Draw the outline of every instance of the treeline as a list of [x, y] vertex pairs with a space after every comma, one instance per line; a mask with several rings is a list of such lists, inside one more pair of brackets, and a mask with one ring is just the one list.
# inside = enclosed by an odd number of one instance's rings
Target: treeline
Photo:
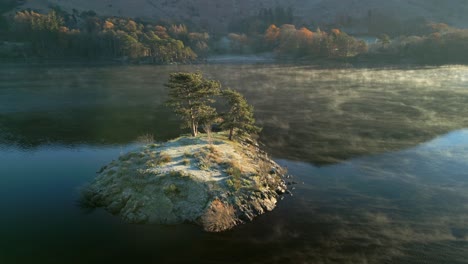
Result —
[[419, 36], [401, 36], [391, 39], [385, 35], [381, 36], [377, 44], [370, 48], [369, 56], [379, 58], [379, 55], [399, 59], [411, 60], [422, 63], [468, 63], [468, 29], [456, 29], [442, 23], [430, 23], [431, 33]]
[[314, 32], [305, 27], [298, 29], [293, 25], [286, 24], [279, 27], [274, 26], [276, 25], [271, 25], [266, 31], [263, 38], [264, 44], [267, 49], [271, 49], [283, 56], [302, 57], [317, 58], [321, 57], [336, 58], [350, 57], [367, 51], [367, 47], [366, 43], [355, 38], [337, 29], [333, 29], [328, 33], [318, 29]]
[[212, 37], [207, 32], [190, 32], [186, 25], [165, 23], [155, 24], [127, 18], [111, 17], [101, 17], [91, 11], [78, 13], [75, 9], [71, 14], [58, 9], [42, 14], [28, 10], [18, 12], [13, 17], [0, 19], [0, 57], [80, 58], [95, 59], [117, 59], [127, 61], [150, 63], [189, 63], [212, 54], [240, 54], [273, 53], [278, 58], [296, 59], [339, 58], [357, 57], [375, 61], [407, 60], [425, 63], [468, 63], [468, 30], [451, 28], [445, 24], [430, 24], [424, 27], [420, 26], [419, 35], [394, 37], [392, 40], [389, 35], [382, 35], [377, 43], [368, 45], [338, 29], [321, 30], [317, 28], [315, 32], [304, 26], [300, 27], [287, 23], [279, 23], [265, 24], [268, 22], [293, 20], [291, 9], [264, 9], [252, 19], [258, 22], [236, 32]]
[[240, 34], [230, 33], [227, 37], [229, 45], [220, 52], [231, 53], [243, 53], [274, 52], [278, 57], [299, 58], [342, 58], [354, 56], [367, 52], [367, 44], [337, 29], [333, 29], [329, 32], [322, 31], [319, 29], [312, 31], [305, 27], [297, 29], [295, 25], [289, 24], [284, 24], [278, 27], [273, 24], [267, 28], [263, 34], [249, 36], [245, 34]]
[[52, 57], [108, 58], [120, 58], [143, 61], [154, 63], [189, 62], [194, 61], [197, 57], [206, 55], [208, 51], [208, 41], [210, 36], [206, 33], [191, 32], [183, 25], [175, 25], [165, 26], [139, 22], [126, 18], [119, 18], [115, 17], [105, 18], [98, 17], [94, 12], [84, 12], [80, 14], [69, 14], [52, 11], [47, 14], [40, 14], [33, 11], [20, 11], [9, 22], [8, 27], [9, 31], [7, 40], [22, 43], [28, 43], [27, 48], [23, 48], [23, 56]]
[[[261, 26], [262, 33], [230, 33], [226, 36], [213, 39], [205, 32], [190, 32], [185, 25], [156, 25], [126, 18], [110, 17], [104, 18], [91, 11], [78, 13], [75, 9], [72, 14], [57, 9], [45, 14], [27, 10], [19, 12], [11, 18], [7, 27], [3, 27], [7, 42], [16, 44], [3, 49], [3, 54], [0, 48], [0, 56], [61, 58], [118, 59], [151, 63], [169, 63], [176, 62], [187, 63], [214, 53], [222, 53], [239, 54], [265, 52], [274, 52], [280, 57], [296, 58], [300, 57], [315, 58], [323, 57], [330, 58], [337, 58], [354, 56], [367, 50], [366, 44], [337, 29], [326, 32], [319, 29], [314, 32], [304, 27], [297, 29], [293, 24], [284, 24], [278, 27], [273, 24]], [[258, 15], [264, 22], [277, 21], [286, 21], [292, 19], [292, 10], [279, 8], [272, 10], [262, 10]]]

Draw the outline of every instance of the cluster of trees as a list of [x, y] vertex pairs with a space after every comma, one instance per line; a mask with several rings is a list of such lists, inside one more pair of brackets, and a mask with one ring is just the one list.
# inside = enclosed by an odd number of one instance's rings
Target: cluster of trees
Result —
[[293, 25], [289, 24], [285, 24], [279, 27], [273, 24], [268, 27], [263, 37], [264, 45], [267, 49], [276, 51], [279, 55], [297, 57], [310, 57], [314, 58], [321, 57], [338, 58], [354, 56], [358, 54], [367, 52], [367, 44], [363, 41], [358, 40], [351, 36], [337, 29], [333, 29], [328, 33], [318, 29], [314, 32], [305, 27], [298, 29]]
[[431, 33], [420, 36], [402, 36], [391, 39], [386, 35], [382, 35], [370, 55], [382, 55], [391, 56], [395, 58], [400, 58], [411, 59], [423, 63], [468, 63], [468, 29], [457, 29], [449, 27], [447, 24], [430, 24]]
[[164, 26], [147, 23], [137, 22], [131, 19], [114, 17], [106, 18], [100, 18], [93, 12], [84, 12], [80, 14], [69, 14], [52, 11], [47, 14], [40, 14], [33, 11], [22, 11], [17, 13], [11, 22], [9, 36], [9, 40], [30, 43], [30, 55], [44, 57], [75, 57], [98, 58], [123, 58], [143, 60], [154, 63], [189, 62], [195, 60], [198, 55], [207, 55], [209, 35], [205, 33], [189, 32], [184, 25], [176, 25]]
[[[239, 28], [223, 37], [213, 39], [207, 32], [190, 32], [185, 25], [164, 23], [157, 25], [127, 18], [111, 17], [99, 17], [93, 11], [68, 13], [57, 8], [47, 14], [42, 14], [29, 10], [18, 12], [10, 20], [0, 15], [0, 57], [51, 57], [62, 58], [66, 57], [83, 58], [122, 59], [150, 63], [169, 63], [176, 62], [187, 63], [214, 53], [244, 54], [248, 53], [273, 52], [281, 58], [342, 58], [365, 55], [374, 59], [393, 58], [413, 59], [425, 63], [468, 63], [468, 30], [455, 29], [443, 24], [423, 24], [424, 20], [417, 22], [411, 31], [417, 31], [419, 35], [394, 37], [392, 40], [388, 35], [382, 34], [377, 44], [367, 46], [365, 42], [355, 38], [338, 29], [323, 31], [319, 29], [313, 31], [304, 26], [299, 28], [289, 22], [293, 20], [292, 9], [278, 8], [261, 10], [258, 15], [246, 20], [250, 22]], [[7, 0], [0, 8], [11, 8], [17, 1]], [[369, 21], [377, 16], [369, 13]]]
[[[199, 129], [199, 125], [210, 128], [215, 120], [221, 120], [221, 128], [229, 130], [229, 139], [232, 140], [234, 135], [250, 134], [259, 132], [260, 128], [255, 125], [255, 120], [253, 116], [253, 108], [239, 92], [229, 89], [221, 89], [221, 85], [219, 81], [205, 79], [201, 73], [178, 72], [170, 74], [169, 80], [166, 85], [169, 89], [169, 97], [168, 104], [174, 111], [184, 122], [184, 127], [190, 128], [192, 136], [197, 136]], [[219, 115], [214, 105], [216, 96], [226, 102], [229, 108]]]
[[305, 27], [297, 29], [295, 25], [289, 24], [284, 24], [278, 28], [275, 24], [271, 24], [262, 34], [250, 35], [243, 33], [229, 33], [225, 39], [224, 47], [221, 45], [215, 46], [215, 50], [219, 52], [240, 54], [266, 52], [275, 52], [279, 57], [300, 58], [342, 58], [355, 56], [367, 52], [368, 48], [367, 44], [363, 41], [355, 38], [338, 29], [333, 29], [329, 32], [322, 31], [318, 29], [314, 32]]

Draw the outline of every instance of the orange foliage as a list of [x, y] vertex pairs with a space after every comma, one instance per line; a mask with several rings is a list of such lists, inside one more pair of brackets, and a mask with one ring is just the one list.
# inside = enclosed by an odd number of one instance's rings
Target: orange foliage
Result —
[[106, 20], [103, 26], [104, 29], [106, 30], [110, 30], [114, 28], [114, 24], [111, 22]]
[[297, 35], [300, 40], [309, 43], [312, 41], [313, 35], [314, 33], [305, 27], [303, 27], [297, 31]]
[[335, 35], [340, 35], [341, 33], [342, 32], [338, 29], [333, 29], [332, 28], [331, 33]]
[[68, 33], [69, 32], [69, 28], [64, 26], [62, 26], [59, 28], [59, 32], [64, 33]]
[[170, 37], [169, 36], [167, 32], [167, 29], [165, 27], [157, 25], [157, 26], [154, 27], [154, 32], [158, 37], [162, 39], [166, 39]]
[[264, 36], [266, 41], [272, 43], [278, 40], [280, 33], [280, 29], [273, 24], [271, 25], [270, 25], [266, 31]]

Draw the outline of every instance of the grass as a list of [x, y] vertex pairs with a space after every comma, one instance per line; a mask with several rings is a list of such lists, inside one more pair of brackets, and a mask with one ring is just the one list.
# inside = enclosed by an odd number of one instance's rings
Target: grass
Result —
[[228, 229], [232, 227], [236, 224], [235, 210], [233, 206], [216, 199], [211, 204], [209, 210], [202, 216], [201, 220], [204, 226], [207, 231], [216, 232], [222, 231]]
[[198, 159], [198, 165], [199, 169], [204, 170], [208, 170], [210, 169], [212, 165], [209, 159], [208, 159], [204, 156], [199, 156]]
[[171, 162], [172, 160], [171, 156], [168, 155], [168, 154], [161, 152], [158, 159], [158, 164], [163, 164]]
[[227, 185], [235, 191], [237, 191], [241, 189], [243, 184], [242, 183], [242, 174], [241, 170], [237, 167], [233, 166], [231, 166], [226, 169], [226, 172], [230, 177], [226, 182]]
[[201, 151], [197, 153], [194, 155], [198, 160], [198, 167], [203, 170], [209, 170], [213, 165], [222, 163], [221, 154], [215, 147], [211, 146], [207, 147], [205, 147], [200, 150]]

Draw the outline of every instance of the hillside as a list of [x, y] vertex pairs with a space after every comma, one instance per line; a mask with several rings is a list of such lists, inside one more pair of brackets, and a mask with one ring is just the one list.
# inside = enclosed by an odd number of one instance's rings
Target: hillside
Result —
[[403, 21], [418, 18], [422, 18], [432, 21], [443, 22], [460, 27], [468, 27], [468, 19], [465, 15], [468, 11], [468, 3], [464, 0], [448, 0], [444, 1], [436, 0], [261, 0], [257, 1], [241, 0], [136, 0], [129, 1], [125, 0], [26, 0], [21, 8], [29, 8], [43, 10], [55, 5], [70, 12], [74, 9], [81, 11], [92, 10], [102, 15], [137, 17], [151, 19], [167, 19], [177, 21], [190, 21], [211, 31], [221, 31], [226, 29], [230, 22], [257, 14], [263, 8], [273, 8], [279, 6], [292, 8], [297, 23], [311, 24], [332, 23], [347, 21], [363, 21], [371, 15], [378, 17], [391, 17], [388, 23], [389, 28], [395, 20]]

